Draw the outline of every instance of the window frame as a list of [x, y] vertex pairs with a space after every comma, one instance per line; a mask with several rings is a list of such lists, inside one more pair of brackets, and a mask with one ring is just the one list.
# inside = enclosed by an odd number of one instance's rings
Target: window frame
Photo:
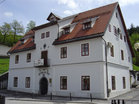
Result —
[[125, 51], [121, 50], [121, 60], [124, 60], [124, 52]]
[[[60, 90], [67, 90], [67, 76], [60, 76]], [[66, 83], [62, 81], [64, 80], [62, 79], [66, 80]]]
[[18, 77], [14, 77], [13, 80], [13, 87], [18, 87]]
[[111, 76], [111, 78], [112, 90], [116, 90], [116, 80], [115, 76]]
[[19, 62], [19, 55], [16, 55], [15, 58], [15, 64], [18, 64]]
[[123, 83], [123, 89], [126, 89], [126, 78], [124, 77], [122, 77]]
[[45, 33], [41, 33], [41, 39], [44, 39], [45, 37]]
[[83, 30], [86, 30], [91, 28], [91, 21], [83, 23]]
[[85, 44], [81, 44], [81, 56], [89, 56], [89, 43], [83, 43]]
[[110, 47], [111, 56], [114, 57], [114, 46], [112, 44], [112, 47]]
[[30, 84], [31, 78], [30, 77], [26, 77], [25, 80], [25, 88], [30, 88]]
[[117, 31], [116, 26], [113, 26], [114, 31], [114, 35], [117, 35]]
[[46, 33], [46, 38], [50, 37], [50, 32], [48, 30]]
[[[81, 76], [81, 90], [84, 91], [90, 91], [90, 76]], [[83, 81], [85, 80], [84, 79], [89, 80], [88, 83], [89, 81], [88, 85], [89, 84], [88, 86], [87, 84], [88, 88], [84, 88], [84, 86], [85, 86]], [[86, 78], [87, 78], [88, 79], [86, 79]], [[86, 83], [87, 83], [87, 82], [86, 81]]]
[[[26, 63], [27, 61], [27, 63], [31, 62], [31, 53], [27, 53]], [[29, 58], [29, 56], [30, 56], [30, 57]]]
[[[67, 58], [67, 47], [61, 47], [60, 51], [60, 55], [61, 59], [66, 58]], [[64, 53], [64, 51], [65, 51], [65, 52]]]

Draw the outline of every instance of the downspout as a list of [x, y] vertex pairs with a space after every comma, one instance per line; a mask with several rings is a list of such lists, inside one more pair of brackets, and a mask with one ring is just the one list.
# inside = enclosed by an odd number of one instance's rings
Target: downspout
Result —
[[104, 37], [101, 37], [102, 39], [105, 43], [105, 57], [106, 69], [106, 81], [107, 93], [107, 99], [109, 97], [109, 93], [108, 82], [108, 68], [107, 55], [107, 42], [102, 38]]

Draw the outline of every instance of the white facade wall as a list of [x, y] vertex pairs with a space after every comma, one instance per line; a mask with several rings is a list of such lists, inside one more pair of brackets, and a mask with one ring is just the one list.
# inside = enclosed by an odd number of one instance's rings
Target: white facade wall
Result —
[[[106, 83], [107, 77], [108, 79], [108, 88], [112, 89], [111, 82], [111, 76], [115, 76], [116, 80], [116, 90], [112, 90], [111, 90], [110, 97], [112, 97], [128, 91], [130, 90], [130, 79], [129, 70], [132, 70], [132, 61], [131, 59], [129, 63], [128, 61], [128, 56], [132, 59], [129, 47], [128, 46], [127, 42], [124, 42], [124, 39], [122, 40], [118, 37], [114, 35], [113, 26], [119, 27], [122, 31], [122, 35], [124, 36], [125, 35], [121, 21], [121, 20], [117, 19], [114, 12], [114, 14], [110, 22], [112, 31], [110, 33], [107, 28], [106, 32], [103, 37], [107, 42], [111, 42], [113, 44], [114, 48], [114, 57], [111, 57], [110, 52], [110, 48], [107, 48], [107, 53], [108, 65], [106, 69], [105, 56], [105, 44], [102, 38], [101, 37], [97, 38], [79, 41], [57, 45], [52, 45], [52, 44], [56, 38], [57, 39], [58, 35], [58, 31], [61, 31], [61, 29], [58, 30], [58, 25], [55, 25], [51, 26], [35, 31], [35, 39], [36, 49], [34, 50], [21, 52], [12, 54], [10, 57], [10, 65], [9, 76], [8, 89], [26, 92], [35, 93], [39, 93], [39, 84], [40, 80], [42, 77], [46, 77], [48, 81], [48, 94], [52, 93], [56, 95], [67, 96], [68, 96], [71, 92], [72, 96], [79, 97], [89, 97], [91, 92], [94, 98], [107, 98], [107, 85]], [[34, 67], [34, 60], [37, 60], [41, 58], [41, 52], [44, 51], [48, 51], [48, 58], [50, 61], [50, 67], [38, 68]], [[81, 76], [90, 76], [90, 91], [82, 91], [81, 88]], [[81, 56], [81, 44], [85, 44], [83, 43], [89, 43], [89, 56]], [[60, 90], [60, 76], [67, 76], [67, 90]], [[59, 23], [59, 27], [61, 28], [68, 25], [72, 22], [73, 18], [72, 16], [71, 18], [69, 18], [65, 21], [60, 21]], [[60, 51], [61, 47], [67, 47], [67, 58], [60, 59]], [[30, 77], [31, 79], [31, 87], [29, 88], [25, 88], [25, 77]], [[13, 77], [18, 77], [19, 79], [19, 84], [17, 88], [13, 88]], [[45, 33], [49, 31], [50, 33], [50, 37], [42, 39], [41, 38], [41, 33]], [[26, 59], [27, 53], [31, 53], [31, 62], [27, 64]], [[126, 77], [126, 89], [123, 89], [122, 77]], [[19, 54], [19, 63], [15, 65], [15, 56]], [[124, 52], [124, 60], [121, 60], [121, 48]], [[49, 79], [52, 79], [52, 83], [49, 83]], [[106, 72], [108, 71], [108, 76], [107, 76]], [[46, 45], [45, 49], [44, 45]]]
[[[114, 57], [111, 56], [110, 47], [107, 47], [107, 53], [108, 69], [107, 67], [108, 73], [108, 87], [111, 91], [110, 93], [110, 97], [113, 97], [121, 94], [126, 92], [130, 90], [130, 70], [134, 69], [132, 67], [132, 57], [131, 52], [128, 45], [127, 40], [127, 38], [125, 43], [124, 39], [125, 33], [124, 31], [123, 24], [122, 24], [120, 16], [116, 8], [115, 12], [114, 12], [109, 24], [111, 25], [111, 32], [109, 32], [109, 30], [108, 26], [105, 34], [103, 37], [106, 41], [107, 42], [111, 42], [114, 47]], [[114, 27], [113, 27], [114, 25], [117, 29], [120, 28], [122, 35], [122, 40], [120, 39], [120, 35], [115, 35], [114, 32]], [[114, 90], [112, 90], [112, 84], [111, 77], [114, 76], [115, 76], [116, 84], [116, 89]], [[125, 77], [126, 81], [126, 89], [123, 89], [123, 84], [122, 80], [123, 81], [122, 77]], [[124, 52], [124, 60], [121, 59], [121, 50], [125, 51]], [[116, 16], [116, 11], [118, 15], [118, 19]], [[129, 62], [128, 57], [130, 57], [130, 61]]]
[[0, 56], [7, 56], [7, 52], [9, 51], [11, 47], [10, 47], [0, 44]]

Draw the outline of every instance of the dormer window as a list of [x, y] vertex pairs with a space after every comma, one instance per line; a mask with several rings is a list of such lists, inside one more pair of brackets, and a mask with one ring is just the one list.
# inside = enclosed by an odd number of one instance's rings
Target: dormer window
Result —
[[66, 26], [61, 29], [63, 29], [62, 34], [62, 35], [67, 34], [71, 33], [70, 32], [70, 26]]
[[83, 23], [83, 30], [90, 29], [91, 27], [91, 21], [89, 22]]
[[65, 29], [64, 27], [64, 32], [65, 34], [69, 34], [70, 32], [70, 27], [66, 27]]

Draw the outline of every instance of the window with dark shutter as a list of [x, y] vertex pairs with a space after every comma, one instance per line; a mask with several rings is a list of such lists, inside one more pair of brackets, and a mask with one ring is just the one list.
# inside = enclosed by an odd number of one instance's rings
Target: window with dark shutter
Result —
[[41, 39], [44, 39], [45, 37], [45, 33], [42, 33], [41, 35]]
[[31, 53], [28, 53], [27, 56], [27, 62], [31, 62]]
[[124, 76], [123, 78], [123, 89], [127, 88], [126, 87], [126, 80]]
[[113, 76], [111, 77], [112, 85], [112, 90], [115, 90], [116, 89], [116, 85], [115, 76]]
[[14, 77], [13, 85], [14, 87], [18, 87], [18, 77]]
[[50, 31], [46, 32], [46, 37], [47, 39], [50, 35], [50, 32], [48, 32]]
[[88, 56], [89, 54], [89, 43], [84, 43], [86, 44], [81, 44], [81, 56]]
[[60, 76], [60, 89], [63, 90], [67, 90], [67, 76]]
[[61, 58], [67, 58], [67, 47], [62, 47], [61, 50]]
[[16, 55], [15, 58], [15, 64], [18, 64], [19, 62], [19, 55]]
[[82, 76], [81, 79], [81, 89], [84, 90], [90, 90], [90, 76]]
[[30, 88], [30, 77], [26, 77], [25, 80], [25, 88]]
[[110, 47], [111, 55], [113, 58], [114, 56], [114, 46], [112, 45], [111, 49]]
[[121, 52], [121, 59], [124, 60], [124, 53], [122, 49]]

